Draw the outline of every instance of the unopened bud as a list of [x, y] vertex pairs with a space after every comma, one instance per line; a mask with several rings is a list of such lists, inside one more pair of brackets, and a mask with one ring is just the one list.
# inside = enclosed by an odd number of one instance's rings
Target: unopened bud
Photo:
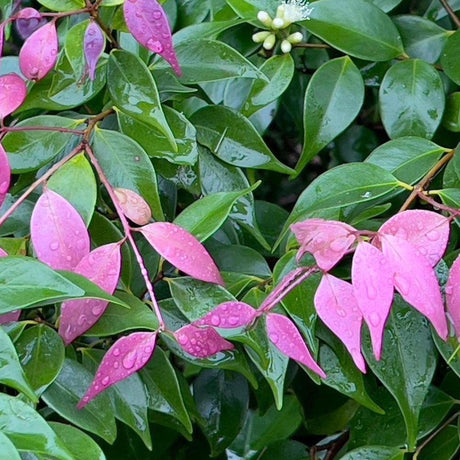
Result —
[[285, 13], [286, 9], [285, 10], [285, 5], [279, 5], [277, 9], [276, 17], [280, 18], [284, 18]]
[[259, 11], [257, 15], [257, 17], [260, 22], [267, 27], [271, 27], [273, 21], [269, 14], [265, 11]]
[[261, 31], [252, 35], [252, 40], [256, 43], [262, 43], [271, 33], [272, 32], [266, 31]]
[[276, 29], [281, 29], [285, 27], [286, 27], [286, 23], [282, 18], [276, 17], [272, 22], [272, 27]]
[[290, 34], [287, 38], [287, 40], [292, 44], [297, 44], [303, 41], [303, 34], [300, 32], [297, 32]]
[[281, 44], [281, 51], [286, 54], [288, 53], [292, 50], [292, 46], [290, 42], [287, 40], [283, 40]]
[[276, 36], [273, 34], [269, 34], [269, 36], [264, 40], [263, 44], [263, 48], [267, 50], [271, 50], [275, 46], [276, 40]]

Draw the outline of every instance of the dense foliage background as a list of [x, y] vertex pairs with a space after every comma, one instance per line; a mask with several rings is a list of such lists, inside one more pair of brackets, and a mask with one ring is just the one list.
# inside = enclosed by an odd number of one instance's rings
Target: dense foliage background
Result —
[[[460, 447], [460, 375], [458, 274], [448, 272], [459, 254], [460, 156], [457, 147], [460, 129], [460, 0], [329, 0], [286, 2], [301, 16], [283, 20], [276, 0], [168, 0], [161, 2], [173, 33], [172, 46], [165, 17], [155, 8], [143, 15], [155, 0], [85, 0], [0, 0], [4, 40], [0, 77], [17, 73], [28, 85], [0, 79], [0, 141], [6, 154], [0, 157], [0, 313], [4, 314], [0, 328], [0, 457], [12, 459], [144, 459], [177, 458], [280, 459], [452, 459]], [[367, 325], [362, 327], [362, 350], [368, 366], [365, 375], [356, 366], [356, 354], [319, 319], [314, 300], [321, 276], [317, 270], [297, 286], [285, 280], [289, 273], [317, 266], [310, 255], [296, 260], [298, 243], [289, 226], [312, 218], [346, 222], [370, 238], [388, 220], [411, 209], [437, 212], [450, 229], [447, 248], [434, 269], [444, 297], [452, 290], [446, 342], [398, 285], [387, 324], [381, 360], [374, 359]], [[243, 328], [216, 331], [232, 343], [205, 336], [217, 347], [208, 357], [185, 346], [176, 331], [204, 317], [221, 303], [240, 301], [255, 308], [268, 306], [292, 319], [327, 377], [289, 358], [267, 331], [264, 316]], [[107, 389], [82, 409], [76, 406], [89, 388], [104, 355], [118, 339], [133, 335], [122, 352], [132, 375]], [[84, 248], [80, 237], [88, 229], [95, 257], [80, 268], [53, 265], [50, 254], [68, 262]], [[174, 222], [203, 243], [218, 268], [203, 274], [207, 253], [184, 233], [180, 238], [162, 222]], [[87, 315], [64, 317], [71, 299], [99, 311], [90, 327]], [[351, 250], [332, 269], [333, 276], [349, 282], [352, 268]], [[419, 283], [415, 259], [402, 259]], [[101, 260], [106, 264], [102, 276], [87, 268]], [[150, 340], [145, 359], [139, 358], [140, 340]], [[42, 26], [48, 27], [48, 36], [27, 41]], [[68, 254], [54, 246], [54, 237], [70, 247]], [[56, 24], [59, 48], [49, 47]], [[426, 225], [415, 213], [413, 227]], [[121, 277], [115, 269], [121, 248]]]

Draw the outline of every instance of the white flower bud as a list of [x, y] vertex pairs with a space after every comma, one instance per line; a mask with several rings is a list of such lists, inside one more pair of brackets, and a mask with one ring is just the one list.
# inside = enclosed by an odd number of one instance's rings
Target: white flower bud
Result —
[[280, 4], [282, 5], [278, 6], [276, 14], [276, 17], [281, 18], [283, 19], [285, 14], [285, 6], [284, 4]]
[[263, 44], [263, 48], [267, 50], [271, 50], [275, 46], [276, 40], [276, 36], [273, 34], [269, 34], [269, 36], [265, 39]]
[[290, 42], [287, 40], [283, 40], [281, 44], [281, 51], [286, 54], [288, 53], [292, 50], [292, 46]]
[[299, 32], [297, 32], [290, 34], [287, 38], [287, 40], [292, 44], [297, 44], [303, 41], [303, 34]]
[[287, 24], [286, 23], [282, 18], [276, 17], [272, 22], [272, 27], [275, 29], [281, 29], [285, 27], [286, 27]]
[[272, 32], [266, 31], [261, 31], [252, 35], [252, 40], [256, 43], [262, 43], [271, 33]]
[[269, 14], [265, 11], [259, 11], [257, 15], [257, 17], [260, 22], [267, 27], [271, 27], [272, 23], [272, 20]]

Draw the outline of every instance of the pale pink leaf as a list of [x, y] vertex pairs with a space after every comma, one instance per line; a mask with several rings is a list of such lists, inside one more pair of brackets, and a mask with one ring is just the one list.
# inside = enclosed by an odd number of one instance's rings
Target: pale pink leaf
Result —
[[8, 255], [8, 253], [4, 250], [1, 248], [0, 249], [0, 257], [7, 257]]
[[40, 27], [46, 23], [46, 19], [41, 16], [40, 12], [33, 8], [28, 7], [19, 11], [16, 16], [16, 23], [15, 21], [16, 28], [19, 34], [23, 39], [27, 38]]
[[6, 22], [0, 23], [0, 62], [3, 55], [4, 36], [5, 23]]
[[145, 47], [151, 51], [158, 54], [171, 64], [176, 73], [180, 76], [182, 72], [173, 47], [172, 37], [167, 15], [165, 13], [161, 5], [155, 0], [127, 0], [124, 4], [124, 15], [127, 26], [134, 38]]
[[[8, 313], [2, 314], [0, 316], [0, 325], [5, 324], [12, 322], [16, 322], [19, 318], [21, 313], [20, 309], [15, 311], [12, 311]], [[0, 257], [6, 257], [8, 256], [7, 252], [0, 248]]]
[[452, 266], [450, 270], [449, 278], [445, 288], [447, 309], [449, 313], [451, 318], [458, 338], [460, 339], [460, 255], [455, 261]]
[[344, 223], [336, 221], [329, 221], [321, 219], [310, 219], [305, 221], [291, 225], [291, 230], [295, 235], [300, 244], [298, 256], [298, 260], [307, 252], [313, 255], [319, 267], [324, 270], [328, 271], [341, 260], [356, 239], [354, 232], [357, 231], [352, 227]]
[[249, 325], [253, 321], [256, 310], [251, 306], [243, 302], [235, 301], [228, 301], [230, 302], [225, 302], [219, 305], [205, 316], [199, 320], [192, 323], [198, 326], [211, 326], [226, 329], [238, 328]]
[[36, 204], [31, 217], [31, 238], [38, 259], [56, 270], [66, 270], [73, 271], [82, 258], [90, 252], [90, 242], [88, 233], [84, 222], [80, 215], [66, 199], [51, 190], [47, 190], [41, 195]]
[[283, 354], [299, 362], [307, 367], [323, 378], [327, 377], [325, 373], [314, 360], [295, 324], [287, 317], [279, 314], [269, 313], [266, 318], [266, 324], [269, 339]]
[[149, 223], [152, 217], [151, 209], [147, 202], [142, 197], [132, 190], [121, 188], [115, 188], [114, 191], [125, 216], [133, 222], [139, 225], [145, 225]]
[[9, 160], [7, 154], [0, 142], [0, 207], [1, 207], [8, 192], [10, 184], [11, 176], [11, 172]]
[[[81, 259], [74, 271], [84, 276], [109, 294], [113, 294], [119, 281], [121, 265], [121, 257], [120, 244], [116, 243], [111, 243], [97, 248]], [[70, 344], [73, 340], [83, 334], [93, 326], [104, 313], [108, 305], [107, 301], [96, 299], [78, 299], [62, 303], [59, 332], [66, 345]]]
[[91, 21], [87, 28], [85, 32], [84, 39], [84, 51], [85, 57], [88, 67], [90, 80], [95, 80], [95, 74], [98, 61], [104, 50], [105, 46], [105, 38], [103, 33], [101, 29], [95, 21]]
[[214, 355], [219, 352], [234, 349], [234, 345], [220, 336], [212, 327], [198, 327], [192, 324], [190, 324], [176, 331], [174, 335], [182, 348], [191, 355], [198, 358], [204, 359]]
[[418, 251], [430, 261], [431, 266], [435, 266], [439, 261], [444, 253], [448, 242], [450, 229], [449, 220], [445, 217], [437, 213], [426, 210], [408, 210], [395, 215], [382, 225], [378, 232], [380, 234], [388, 234], [407, 241], [413, 245]]
[[361, 330], [363, 318], [354, 295], [353, 286], [349, 283], [333, 276], [329, 274], [324, 274], [314, 298], [314, 302], [318, 315], [326, 325], [344, 344], [350, 353], [357, 367], [364, 373], [366, 372], [366, 367], [364, 359], [361, 352]]
[[360, 242], [355, 251], [352, 264], [352, 282], [355, 296], [358, 306], [369, 329], [374, 353], [377, 360], [381, 359], [382, 344], [385, 326], [391, 307], [394, 294], [393, 275], [392, 268], [382, 252], [374, 246], [366, 242]]
[[441, 338], [446, 339], [448, 334], [447, 322], [438, 281], [431, 265], [427, 258], [420, 253], [411, 243], [403, 239], [387, 234], [380, 235], [383, 253], [391, 265], [394, 273], [394, 285], [405, 301], [407, 302], [427, 317], [433, 325]]
[[14, 73], [11, 73], [6, 75], [0, 76], [0, 120], [9, 115], [22, 105], [27, 95], [27, 88], [23, 79]]
[[223, 285], [224, 283], [218, 269], [213, 260], [203, 245], [192, 235], [182, 228], [174, 224], [166, 222], [155, 222], [139, 229], [147, 240], [158, 253], [169, 262], [185, 273], [197, 279], [208, 282]]
[[37, 81], [43, 79], [54, 67], [57, 61], [58, 49], [58, 37], [55, 22], [51, 21], [38, 29], [25, 41], [20, 51], [19, 58], [19, 62], [21, 70], [28, 79]]
[[157, 332], [136, 332], [118, 339], [106, 353], [97, 371], [94, 379], [89, 389], [79, 403], [77, 407], [81, 409], [94, 399], [98, 395], [109, 387], [127, 378], [142, 368], [147, 364], [151, 357], [155, 348], [157, 335]]

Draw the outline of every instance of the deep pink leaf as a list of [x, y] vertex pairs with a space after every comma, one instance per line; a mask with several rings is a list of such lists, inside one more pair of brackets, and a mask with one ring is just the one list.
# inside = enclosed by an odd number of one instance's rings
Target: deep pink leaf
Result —
[[[75, 268], [75, 272], [81, 274], [107, 292], [112, 295], [115, 290], [119, 280], [121, 265], [121, 257], [120, 244], [116, 243], [112, 243], [97, 248], [83, 258]], [[62, 304], [59, 333], [63, 338], [66, 345], [70, 344], [73, 340], [83, 334], [93, 326], [104, 313], [108, 305], [107, 301], [95, 299], [79, 299], [66, 302]]]
[[11, 177], [11, 173], [10, 166], [7, 154], [0, 142], [0, 207], [1, 207], [8, 192], [10, 184]]
[[8, 253], [1, 248], [0, 249], [0, 257], [7, 257], [8, 255]]
[[55, 22], [51, 21], [38, 29], [24, 42], [19, 55], [19, 62], [21, 70], [28, 79], [37, 81], [43, 79], [54, 67], [57, 61], [58, 49], [58, 37]]
[[182, 72], [173, 47], [171, 32], [167, 16], [162, 7], [156, 0], [127, 0], [124, 4], [124, 17], [129, 30], [137, 41], [151, 51], [158, 54], [171, 64], [176, 73], [180, 76]]
[[460, 255], [455, 261], [450, 269], [450, 273], [448, 281], [445, 288], [447, 308], [451, 318], [458, 338], [460, 339]]
[[297, 258], [299, 259], [307, 252], [311, 253], [314, 257], [319, 267], [326, 271], [330, 270], [333, 266], [339, 262], [356, 239], [354, 233], [356, 230], [352, 227], [344, 223], [336, 221], [328, 221], [321, 219], [310, 219], [308, 220], [291, 225], [291, 229], [295, 235], [301, 246]]
[[5, 23], [3, 22], [4, 23], [0, 23], [0, 62], [3, 55], [2, 53], [3, 53], [4, 35]]
[[114, 191], [125, 216], [133, 222], [139, 225], [145, 225], [149, 223], [152, 217], [151, 209], [147, 202], [142, 197], [132, 190], [121, 188], [115, 188]]
[[319, 317], [344, 344], [350, 353], [357, 367], [364, 373], [366, 372], [365, 362], [361, 352], [361, 330], [363, 318], [354, 295], [353, 286], [347, 282], [328, 274], [324, 274], [314, 298], [314, 303]]
[[383, 234], [380, 238], [382, 245], [383, 253], [391, 265], [394, 273], [394, 283], [395, 287], [404, 299], [415, 308], [427, 317], [432, 323], [438, 333], [443, 339], [447, 338], [448, 332], [447, 323], [439, 285], [435, 274], [428, 259], [424, 256], [409, 242], [405, 240], [391, 235]]
[[394, 294], [393, 275], [392, 268], [382, 252], [374, 246], [365, 242], [360, 242], [358, 245], [353, 257], [352, 268], [352, 282], [355, 296], [358, 306], [369, 329], [373, 347], [374, 355], [378, 361], [381, 357], [382, 346], [385, 324], [389, 314]]
[[91, 21], [87, 28], [85, 32], [84, 41], [84, 51], [85, 57], [88, 67], [90, 80], [95, 80], [95, 74], [98, 61], [104, 50], [105, 46], [105, 38], [103, 33], [101, 29], [95, 21]]
[[[21, 313], [20, 309], [16, 311], [12, 311], [8, 313], [2, 314], [0, 316], [0, 325], [5, 324], [17, 321], [19, 318]], [[7, 252], [0, 248], [0, 257], [6, 257], [8, 256]]]
[[202, 328], [191, 324], [186, 326], [185, 326], [175, 332], [175, 337], [182, 348], [191, 355], [198, 358], [204, 359], [214, 355], [219, 352], [234, 349], [234, 345], [230, 342], [224, 339], [211, 327]]
[[35, 251], [39, 260], [47, 264], [52, 268], [72, 271], [84, 256], [88, 255], [90, 248], [90, 239], [84, 222], [79, 214], [66, 199], [51, 190], [46, 190], [36, 203], [31, 219], [31, 237]]
[[431, 266], [435, 266], [439, 261], [444, 253], [448, 242], [450, 229], [449, 220], [445, 217], [435, 212], [424, 210], [409, 210], [395, 215], [382, 225], [378, 233], [391, 235], [405, 240], [412, 244], [418, 251], [430, 261]]
[[227, 329], [237, 328], [249, 325], [253, 321], [256, 310], [251, 306], [243, 302], [235, 301], [230, 301], [221, 304], [214, 309], [204, 317], [199, 320], [194, 322], [195, 325], [200, 326], [210, 326]]
[[218, 269], [213, 260], [205, 248], [195, 237], [185, 230], [175, 224], [164, 222], [155, 222], [139, 229], [147, 240], [158, 253], [169, 262], [185, 273], [197, 279], [204, 281], [223, 285], [224, 283]]
[[323, 378], [327, 377], [324, 371], [318, 365], [313, 358], [295, 324], [287, 317], [279, 314], [269, 313], [266, 318], [266, 325], [269, 338], [280, 351], [287, 356], [301, 363], [316, 373]]
[[15, 23], [17, 31], [23, 40], [27, 38], [40, 27], [47, 23], [45, 18], [41, 16], [40, 12], [33, 8], [28, 7], [19, 11], [16, 15], [17, 19]]
[[77, 406], [80, 410], [84, 407], [98, 395], [109, 387], [127, 378], [139, 370], [147, 364], [151, 357], [155, 348], [157, 332], [137, 332], [121, 338], [115, 342], [105, 355], [97, 371], [94, 379], [90, 387]]
[[22, 105], [27, 95], [27, 88], [23, 79], [14, 73], [11, 73], [6, 75], [0, 76], [0, 119], [2, 119], [9, 115]]

